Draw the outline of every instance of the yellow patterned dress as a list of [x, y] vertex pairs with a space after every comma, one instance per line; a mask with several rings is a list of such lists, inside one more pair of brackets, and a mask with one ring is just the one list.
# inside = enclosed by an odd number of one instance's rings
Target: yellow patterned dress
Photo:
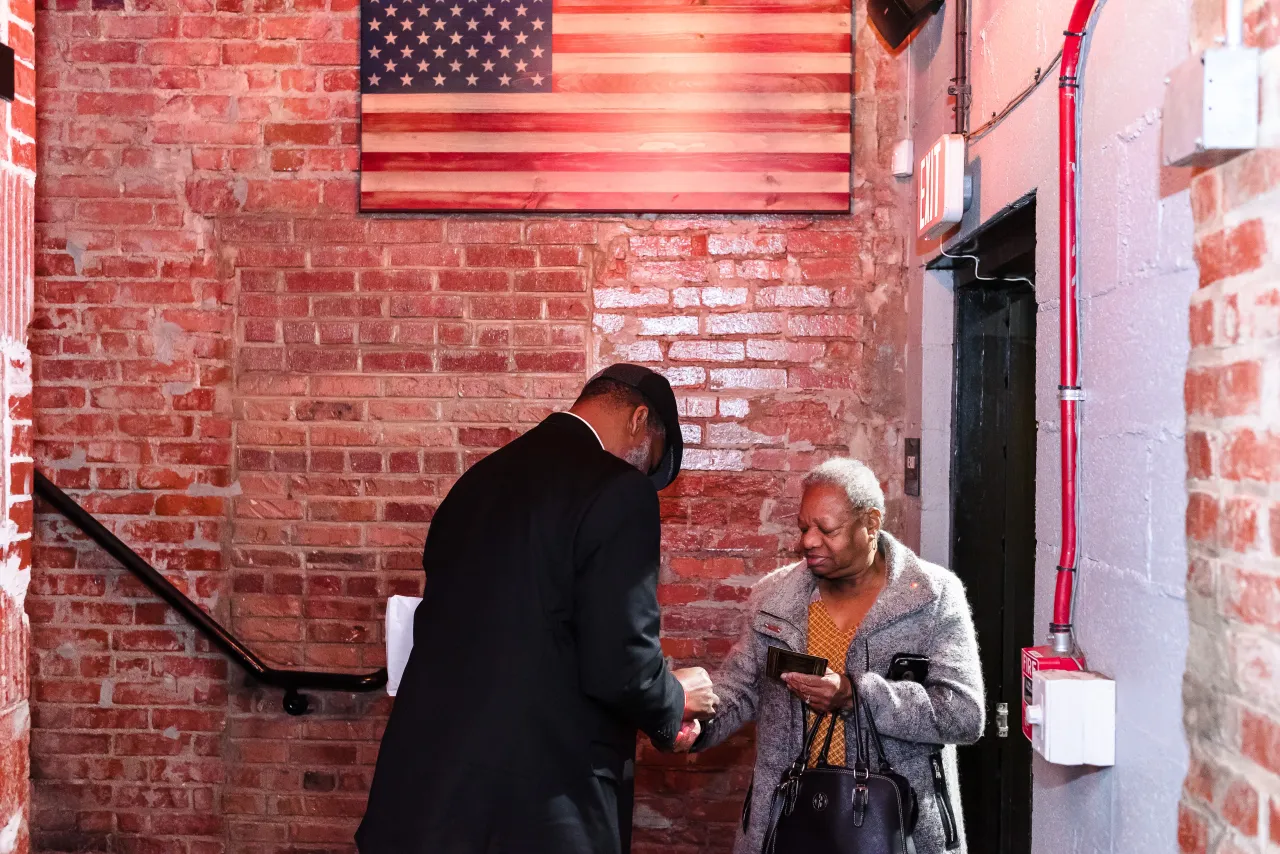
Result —
[[[837, 672], [843, 672], [847, 654], [857, 632], [857, 624], [843, 631], [839, 628], [823, 604], [820, 597], [815, 596], [808, 607], [809, 627], [807, 649], [808, 654], [827, 659], [829, 668]], [[827, 760], [833, 765], [844, 766], [846, 745], [843, 720], [837, 719]], [[818, 760], [827, 728], [825, 724], [811, 747], [811, 764]], [[816, 715], [810, 713], [809, 726], [813, 725]]]

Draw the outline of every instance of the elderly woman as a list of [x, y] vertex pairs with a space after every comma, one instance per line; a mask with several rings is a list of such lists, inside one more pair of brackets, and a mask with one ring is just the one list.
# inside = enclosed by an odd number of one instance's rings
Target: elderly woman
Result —
[[[745, 631], [714, 680], [721, 710], [696, 743], [695, 751], [719, 744], [751, 720], [757, 722], [757, 758], [734, 854], [758, 854], [769, 826], [771, 799], [784, 771], [801, 752], [804, 727], [801, 700], [814, 712], [841, 713], [828, 756], [831, 763], [852, 766], [856, 758], [852, 719], [853, 679], [871, 711], [893, 768], [909, 780], [919, 799], [919, 818], [913, 834], [917, 854], [965, 851], [952, 745], [976, 742], [984, 730], [984, 693], [970, 608], [962, 584], [952, 572], [924, 561], [882, 529], [885, 497], [871, 469], [852, 459], [832, 459], [806, 476], [798, 520], [803, 560], [769, 574], [753, 588]], [[764, 675], [770, 645], [825, 658], [831, 663], [824, 677], [786, 673], [780, 681]], [[904, 653], [928, 657], [928, 670], [923, 682], [889, 678], [893, 658]]]

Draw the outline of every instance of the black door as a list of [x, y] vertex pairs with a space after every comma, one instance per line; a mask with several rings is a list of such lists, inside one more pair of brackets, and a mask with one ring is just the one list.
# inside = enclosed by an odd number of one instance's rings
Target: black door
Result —
[[[952, 477], [952, 566], [965, 584], [973, 608], [987, 694], [987, 730], [979, 744], [959, 750], [962, 805], [969, 850], [991, 854], [1030, 854], [1031, 750], [1020, 729], [1020, 650], [1033, 644], [1035, 452], [1035, 344], [1036, 306], [1033, 288], [1028, 283], [1008, 280], [993, 282], [974, 279], [972, 261], [956, 262], [956, 300], [954, 418]], [[1034, 206], [1030, 207], [1030, 229], [1020, 236], [1031, 241], [1029, 251], [1009, 251], [1019, 245], [1013, 234], [994, 242], [990, 235], [976, 239], [971, 251], [983, 258], [982, 243], [999, 246], [979, 269], [983, 276], [1030, 275], [1034, 269]], [[999, 736], [1000, 704], [1007, 705], [1008, 737]]]

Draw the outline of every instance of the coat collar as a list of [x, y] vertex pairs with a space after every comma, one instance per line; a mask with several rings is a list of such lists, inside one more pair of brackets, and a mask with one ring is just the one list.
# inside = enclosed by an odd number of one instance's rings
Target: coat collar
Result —
[[604, 449], [604, 443], [595, 427], [582, 417], [570, 411], [567, 411], [559, 414], [578, 421], [588, 429], [599, 445], [601, 449]]
[[[926, 607], [937, 598], [939, 592], [913, 552], [886, 532], [880, 532], [880, 542], [885, 551], [887, 566], [887, 584], [859, 627], [857, 635], [864, 637]], [[799, 652], [806, 646], [808, 627], [808, 608], [816, 587], [816, 579], [802, 561], [777, 571], [774, 582], [767, 587], [760, 601], [757, 629], [786, 642]]]
[[540, 426], [570, 434], [583, 440], [599, 449], [603, 449], [603, 444], [594, 428], [582, 418], [566, 411], [553, 413], [546, 418]]

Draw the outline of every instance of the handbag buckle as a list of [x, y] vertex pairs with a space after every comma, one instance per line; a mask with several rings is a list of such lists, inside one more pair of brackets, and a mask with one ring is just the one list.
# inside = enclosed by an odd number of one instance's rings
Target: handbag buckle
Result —
[[783, 783], [783, 790], [782, 794], [783, 800], [783, 813], [788, 816], [792, 814], [797, 803], [800, 786], [800, 780], [793, 778]]
[[858, 783], [854, 788], [852, 801], [853, 811], [853, 822], [855, 826], [860, 828], [864, 822], [866, 810], [869, 802], [869, 791], [867, 786], [862, 783]]

